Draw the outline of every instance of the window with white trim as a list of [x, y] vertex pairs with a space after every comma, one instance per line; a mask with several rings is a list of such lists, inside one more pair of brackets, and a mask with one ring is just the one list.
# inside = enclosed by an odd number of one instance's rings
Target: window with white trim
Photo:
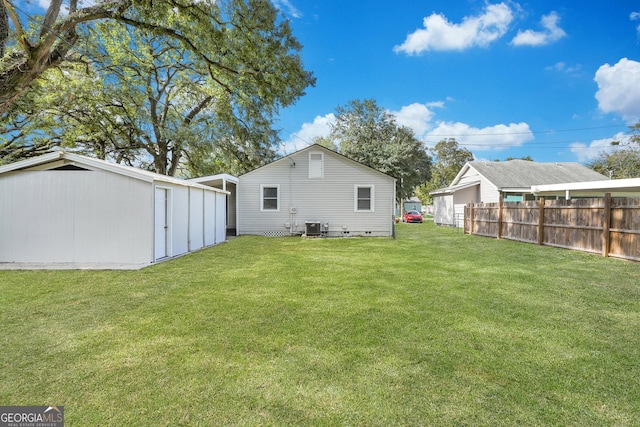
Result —
[[279, 211], [279, 185], [261, 185], [261, 211]]
[[374, 212], [374, 185], [356, 185], [354, 192], [354, 210], [357, 212]]
[[315, 152], [309, 152], [309, 173], [308, 175], [310, 179], [314, 179], [323, 178], [324, 173], [323, 162], [323, 153]]

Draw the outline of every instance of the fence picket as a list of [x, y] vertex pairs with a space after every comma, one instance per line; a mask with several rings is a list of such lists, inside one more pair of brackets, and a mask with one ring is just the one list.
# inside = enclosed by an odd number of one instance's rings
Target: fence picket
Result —
[[537, 201], [469, 204], [465, 209], [465, 232], [472, 234], [577, 250], [636, 261], [640, 261], [640, 198], [614, 198], [609, 193], [602, 199], [546, 200], [542, 198]]

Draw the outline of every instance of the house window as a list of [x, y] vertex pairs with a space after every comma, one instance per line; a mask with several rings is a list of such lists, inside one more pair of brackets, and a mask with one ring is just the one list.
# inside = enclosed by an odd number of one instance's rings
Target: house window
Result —
[[374, 186], [366, 186], [356, 185], [354, 193], [355, 205], [354, 210], [358, 212], [374, 212]]
[[315, 153], [311, 152], [313, 153], [309, 153], [309, 178], [312, 179], [323, 178], [323, 153]]
[[261, 211], [279, 211], [279, 185], [261, 185]]

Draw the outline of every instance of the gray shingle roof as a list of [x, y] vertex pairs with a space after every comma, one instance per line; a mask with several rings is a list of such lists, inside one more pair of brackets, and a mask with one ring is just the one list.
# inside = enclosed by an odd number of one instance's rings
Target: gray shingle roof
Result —
[[541, 163], [522, 160], [512, 160], [503, 162], [495, 162], [473, 161], [468, 164], [499, 188], [528, 187], [535, 185], [553, 184], [577, 182], [607, 180], [608, 178], [578, 163]]

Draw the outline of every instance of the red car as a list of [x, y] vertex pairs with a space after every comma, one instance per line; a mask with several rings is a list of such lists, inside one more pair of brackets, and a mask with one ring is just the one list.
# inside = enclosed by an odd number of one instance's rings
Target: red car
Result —
[[407, 223], [414, 222], [422, 223], [423, 222], [423, 218], [421, 214], [417, 211], [413, 210], [412, 211], [408, 211], [404, 213], [403, 221]]

